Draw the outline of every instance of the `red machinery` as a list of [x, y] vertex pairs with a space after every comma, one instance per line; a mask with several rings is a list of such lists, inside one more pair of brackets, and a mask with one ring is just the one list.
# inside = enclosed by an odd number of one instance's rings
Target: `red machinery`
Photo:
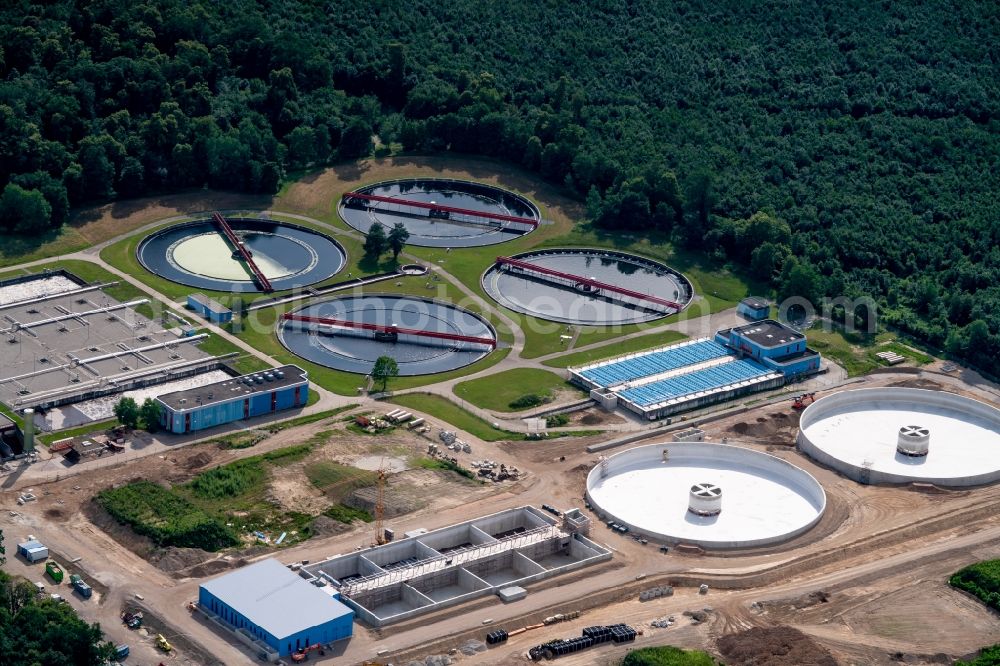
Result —
[[572, 281], [576, 285], [582, 285], [594, 290], [608, 291], [620, 294], [642, 301], [647, 301], [672, 308], [676, 311], [683, 309], [680, 304], [654, 296], [638, 292], [618, 286], [540, 266], [532, 263], [508, 257], [496, 257], [496, 263], [501, 266], [508, 265], [525, 271]]
[[303, 662], [308, 658], [308, 653], [315, 650], [319, 650], [321, 655], [325, 654], [321, 644], [314, 644], [292, 653], [291, 658], [293, 662], [298, 663]]
[[258, 284], [265, 293], [269, 293], [274, 291], [272, 285], [253, 260], [252, 255], [241, 240], [237, 236], [225, 218], [218, 212], [213, 212], [213, 219], [220, 229], [225, 237], [244, 261]]
[[365, 201], [386, 203], [417, 208], [430, 211], [432, 217], [437, 213], [457, 214], [494, 220], [503, 221], [527, 225], [534, 229], [539, 225], [536, 220], [529, 218], [448, 206], [438, 204], [391, 197], [366, 194], [355, 192], [348, 192], [343, 195], [343, 199], [359, 199]]
[[459, 334], [418, 329], [403, 328], [392, 325], [382, 325], [348, 320], [300, 315], [292, 313], [285, 313], [282, 318], [287, 321], [292, 321], [331, 326], [372, 331], [378, 334], [388, 335], [393, 339], [399, 335], [409, 335], [487, 345], [492, 348], [496, 348], [496, 340], [491, 338], [472, 336]]
[[796, 410], [801, 410], [815, 401], [815, 392], [808, 393], [797, 396], [793, 399], [793, 403], [792, 408]]

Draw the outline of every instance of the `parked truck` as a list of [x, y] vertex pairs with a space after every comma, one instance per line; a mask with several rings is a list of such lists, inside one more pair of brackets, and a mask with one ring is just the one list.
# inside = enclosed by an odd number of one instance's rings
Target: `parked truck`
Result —
[[82, 577], [76, 574], [72, 574], [70, 577], [70, 581], [73, 588], [84, 598], [90, 598], [92, 595], [92, 589], [82, 578]]
[[55, 561], [50, 561], [46, 563], [45, 571], [51, 579], [58, 584], [62, 582], [64, 577], [64, 573], [61, 567]]

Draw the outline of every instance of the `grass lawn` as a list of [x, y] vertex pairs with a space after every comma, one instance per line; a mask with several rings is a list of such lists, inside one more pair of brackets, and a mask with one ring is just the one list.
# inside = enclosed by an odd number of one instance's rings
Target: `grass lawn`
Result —
[[228, 340], [209, 331], [198, 331], [208, 333], [209, 337], [198, 345], [201, 350], [214, 356], [235, 352], [240, 355], [228, 362], [240, 373], [245, 374], [270, 369], [270, 364], [248, 353]]
[[697, 317], [733, 307], [751, 291], [766, 292], [766, 285], [754, 282], [723, 267], [714, 265], [703, 256], [693, 252], [676, 250], [664, 239], [633, 234], [609, 234], [578, 223], [574, 228], [563, 225], [542, 226], [535, 232], [506, 243], [502, 247], [464, 248], [449, 253], [440, 248], [409, 248], [411, 252], [432, 265], [439, 265], [487, 301], [493, 302], [483, 289], [481, 283], [482, 273], [495, 259], [498, 254], [510, 255], [529, 250], [548, 247], [605, 247], [636, 254], [660, 261], [685, 274], [691, 281], [696, 294], [702, 297], [679, 315], [648, 324], [605, 327], [572, 327], [531, 317], [496, 306], [519, 325], [525, 335], [524, 358], [535, 358], [568, 349], [560, 335], [573, 335], [576, 328], [581, 329], [574, 346], [588, 345], [641, 331], [646, 327], [659, 325], [667, 321]]
[[621, 666], [716, 666], [717, 662], [708, 653], [697, 650], [685, 650], [670, 646], [658, 646], [635, 649], [629, 652], [621, 662]]
[[622, 340], [592, 349], [563, 355], [544, 362], [546, 366], [557, 368], [565, 368], [584, 364], [620, 355], [666, 345], [686, 339], [687, 336], [675, 331], [666, 331]]
[[832, 359], [847, 370], [849, 376], [859, 376], [881, 367], [888, 367], [875, 354], [884, 351], [893, 351], [903, 356], [916, 365], [924, 365], [935, 360], [932, 356], [898, 341], [892, 332], [882, 332], [874, 336], [864, 336], [846, 333], [838, 330], [823, 330], [822, 326], [817, 325], [807, 331], [808, 343], [809, 347]]
[[418, 393], [394, 396], [390, 401], [401, 406], [419, 411], [446, 422], [485, 441], [514, 440], [521, 440], [525, 438], [523, 434], [508, 431], [495, 428], [490, 424], [448, 400], [437, 395]]
[[54, 442], [60, 440], [73, 437], [84, 436], [91, 434], [103, 434], [108, 430], [118, 425], [117, 419], [109, 419], [104, 421], [95, 422], [81, 426], [38, 435], [37, 439], [44, 445], [49, 446]]
[[52, 230], [40, 235], [22, 236], [11, 234], [3, 234], [3, 241], [0, 245], [0, 266], [8, 266], [76, 252], [84, 249], [91, 244], [76, 228], [65, 226], [58, 230]]
[[530, 394], [548, 398], [557, 390], [569, 390], [582, 396], [586, 395], [554, 373], [532, 368], [518, 368], [486, 377], [459, 383], [455, 386], [454, 393], [459, 397], [481, 408], [502, 411], [516, 411], [517, 407], [511, 407], [511, 402]]

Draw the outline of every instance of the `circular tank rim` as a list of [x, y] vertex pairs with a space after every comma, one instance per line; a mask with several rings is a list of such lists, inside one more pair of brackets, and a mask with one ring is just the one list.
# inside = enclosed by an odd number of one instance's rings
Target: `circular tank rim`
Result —
[[924, 405], [947, 409], [956, 413], [956, 418], [968, 414], [993, 422], [1000, 432], [1000, 410], [980, 400], [944, 391], [904, 387], [875, 387], [848, 390], [827, 395], [808, 406], [801, 414], [797, 439], [797, 448], [812, 459], [843, 474], [856, 482], [872, 484], [904, 484], [916, 482], [934, 484], [949, 487], [962, 487], [983, 485], [1000, 480], [1000, 468], [977, 474], [955, 477], [940, 477], [929, 475], [901, 474], [882, 471], [872, 468], [867, 470], [867, 481], [862, 479], [863, 472], [862, 467], [837, 457], [822, 448], [805, 434], [805, 430], [820, 420], [846, 407], [877, 402], [909, 403], [917, 407]]
[[[260, 290], [244, 292], [225, 292], [221, 290], [215, 290], [205, 287], [198, 287], [166, 276], [151, 268], [143, 261], [141, 252], [146, 243], [161, 234], [167, 231], [188, 226], [193, 226], [207, 222], [211, 222], [211, 213], [206, 218], [202, 218], [197, 214], [185, 216], [192, 219], [186, 219], [173, 223], [169, 223], [146, 234], [136, 246], [134, 253], [136, 260], [142, 268], [163, 280], [186, 287], [208, 291], [220, 291], [224, 293], [251, 294], [264, 294]], [[279, 219], [271, 218], [263, 218], [246, 215], [233, 216], [239, 219], [275, 223], [309, 233], [313, 233], [331, 242], [342, 254], [343, 260], [341, 267], [328, 277], [309, 283], [311, 285], [332, 278], [344, 270], [348, 263], [349, 256], [345, 247], [329, 234], [309, 227]], [[302, 287], [289, 287], [282, 289], [276, 289], [274, 293], [289, 291]]]
[[627, 322], [619, 324], [582, 324], [576, 320], [562, 319], [557, 320], [511, 308], [497, 301], [486, 287], [487, 276], [495, 269], [495, 262], [486, 267], [480, 277], [480, 285], [484, 292], [498, 305], [523, 315], [563, 324], [601, 326], [627, 325], [657, 321], [669, 317], [678, 315], [688, 308], [694, 300], [694, 286], [690, 279], [685, 275], [662, 262], [638, 253], [586, 246], [574, 247], [543, 248], [521, 252], [509, 256], [514, 259], [569, 252], [597, 252], [631, 259], [635, 257], [666, 271], [680, 280], [688, 289], [689, 296], [677, 312], [656, 317], [638, 322]]
[[786, 533], [762, 538], [737, 541], [727, 541], [704, 539], [684, 539], [639, 528], [616, 515], [603, 509], [591, 494], [595, 479], [599, 478], [602, 462], [595, 465], [587, 475], [585, 497], [598, 514], [612, 517], [617, 522], [628, 526], [632, 532], [664, 542], [692, 544], [709, 549], [742, 549], [767, 546], [783, 543], [809, 531], [821, 520], [826, 510], [827, 500], [825, 489], [814, 476], [804, 469], [773, 455], [734, 445], [698, 442], [666, 442], [635, 447], [615, 454], [606, 458], [610, 477], [615, 462], [635, 462], [648, 458], [652, 461], [662, 461], [662, 450], [668, 450], [670, 458], [687, 457], [739, 463], [745, 469], [769, 469], [773, 472], [777, 472], [817, 507], [817, 513], [810, 521]]
[[[533, 220], [541, 224], [542, 220], [541, 212], [538, 206], [524, 195], [495, 184], [467, 179], [455, 179], [435, 177], [411, 177], [390, 179], [367, 184], [357, 187], [353, 191], [364, 193], [368, 190], [380, 187], [411, 181], [425, 181], [433, 183], [462, 183], [491, 188], [509, 195], [517, 199], [533, 213]], [[337, 214], [341, 221], [351, 229], [363, 235], [367, 235], [349, 223], [342, 213], [344, 205], [342, 196], [337, 205]], [[517, 238], [510, 238], [499, 242], [482, 245], [472, 245], [466, 247], [488, 247], [492, 245], [501, 245]], [[440, 246], [422, 244], [408, 241], [408, 244], [418, 247], [426, 247], [435, 248]], [[518, 237], [526, 236], [538, 229], [534, 229]]]
[[[391, 292], [381, 292], [364, 294], [345, 295], [314, 301], [304, 304], [299, 308], [288, 312], [298, 312], [304, 308], [323, 304], [329, 302], [353, 298], [376, 297], [384, 297], [399, 298], [424, 302], [456, 309], [477, 319], [485, 325], [496, 343], [495, 347], [475, 361], [455, 368], [407, 376], [420, 377], [432, 376], [450, 372], [460, 371], [485, 359], [500, 348], [500, 340], [494, 326], [487, 320], [479, 314], [450, 302], [428, 297]], [[281, 335], [284, 320], [280, 318], [275, 323], [273, 333], [284, 349], [298, 358], [302, 358], [291, 350], [285, 343]], [[363, 376], [364, 373], [358, 373], [316, 363], [317, 365], [342, 372]]]

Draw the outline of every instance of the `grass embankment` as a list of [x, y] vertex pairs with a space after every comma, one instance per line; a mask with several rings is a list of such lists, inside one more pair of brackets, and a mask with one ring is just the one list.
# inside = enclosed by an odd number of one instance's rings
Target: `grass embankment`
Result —
[[395, 396], [390, 400], [393, 403], [431, 415], [456, 427], [484, 441], [515, 440], [521, 440], [525, 438], [523, 434], [495, 428], [491, 424], [444, 398], [436, 395], [423, 393], [410, 394]]
[[622, 340], [609, 344], [583, 351], [566, 354], [543, 362], [547, 366], [557, 368], [564, 368], [573, 367], [621, 355], [668, 345], [686, 339], [685, 335], [675, 331], [666, 331]]
[[454, 387], [454, 394], [480, 408], [501, 411], [516, 411], [537, 406], [550, 401], [556, 391], [567, 391], [585, 398], [584, 393], [554, 373], [532, 368], [517, 368], [482, 378], [461, 382]]
[[38, 435], [36, 439], [46, 446], [49, 446], [55, 442], [63, 439], [72, 438], [94, 434], [106, 434], [107, 431], [119, 424], [115, 418], [103, 421], [95, 422], [73, 428], [66, 429]]
[[875, 355], [880, 352], [891, 351], [906, 357], [911, 365], [925, 365], [935, 360], [932, 356], [903, 344], [896, 340], [891, 332], [883, 332], [874, 336], [865, 336], [843, 332], [838, 330], [825, 330], [820, 326], [815, 326], [806, 332], [809, 347], [832, 359], [844, 368], [850, 376], [858, 376], [887, 365]]
[[369, 522], [374, 519], [367, 511], [344, 504], [344, 500], [355, 490], [377, 484], [378, 472], [355, 468], [332, 461], [317, 461], [306, 466], [304, 471], [310, 482], [327, 496], [333, 504], [323, 514], [340, 522], [348, 523], [356, 519]]
[[188, 482], [167, 488], [149, 481], [140, 481], [102, 491], [95, 498], [117, 521], [130, 526], [137, 533], [150, 537], [157, 545], [200, 548], [211, 552], [239, 545], [254, 531], [262, 531], [273, 539], [283, 532], [288, 533], [282, 545], [290, 545], [308, 538], [311, 534], [309, 526], [314, 516], [282, 509], [268, 498], [268, 476], [273, 468], [285, 466], [301, 460], [311, 449], [309, 443], [285, 448], [246, 458], [202, 472]]
[[201, 332], [206, 332], [210, 336], [198, 345], [201, 350], [214, 356], [219, 356], [225, 354], [234, 353], [239, 354], [226, 362], [231, 365], [240, 373], [245, 374], [270, 369], [271, 365], [265, 361], [245, 351], [225, 338], [206, 330]]
[[706, 652], [691, 650], [684, 650], [670, 646], [640, 648], [629, 652], [621, 662], [621, 666], [717, 666], [717, 661]]

